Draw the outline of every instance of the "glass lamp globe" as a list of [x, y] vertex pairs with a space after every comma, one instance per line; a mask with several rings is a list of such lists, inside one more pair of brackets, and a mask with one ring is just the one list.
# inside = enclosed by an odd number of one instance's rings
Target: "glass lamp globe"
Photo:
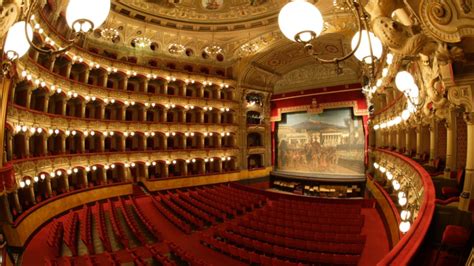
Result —
[[401, 186], [399, 182], [397, 180], [393, 180], [392, 183], [394, 190], [397, 191], [399, 190]]
[[391, 172], [387, 172], [386, 175], [386, 176], [388, 180], [392, 180], [393, 178], [393, 174]]
[[304, 0], [293, 0], [285, 5], [279, 12], [278, 21], [279, 27], [284, 36], [290, 40], [296, 42], [296, 36], [300, 33], [299, 37], [302, 42], [309, 42], [313, 38], [312, 33], [318, 37], [322, 31], [324, 22], [321, 14], [317, 7], [310, 3]]
[[[354, 49], [356, 48], [360, 34], [362, 34], [360, 44], [354, 54], [357, 59], [367, 64], [371, 64], [373, 57], [380, 59], [383, 51], [383, 47], [381, 42], [372, 32], [368, 32], [365, 30], [360, 31], [362, 32], [357, 32], [353, 37], [351, 43], [351, 48]], [[372, 47], [372, 57], [371, 52], [370, 47]]]
[[404, 110], [401, 115], [401, 117], [404, 121], [408, 120], [410, 116], [410, 112], [408, 110]]
[[400, 206], [405, 206], [407, 202], [407, 198], [405, 197], [403, 198], [399, 198], [399, 200], [398, 201]]
[[111, 0], [70, 0], [66, 10], [66, 20], [68, 25], [76, 32], [88, 32], [96, 29], [102, 25], [108, 16], [110, 9]]
[[400, 218], [404, 221], [408, 220], [411, 216], [411, 212], [408, 210], [402, 210], [400, 214]]
[[408, 96], [414, 99], [418, 98], [419, 94], [419, 89], [417, 85], [415, 83], [411, 88], [408, 94], [410, 95]]
[[399, 90], [402, 92], [409, 91], [412, 87], [416, 85], [413, 77], [409, 72], [405, 71], [401, 71], [399, 72], [398, 72], [395, 78], [395, 84], [398, 90]]
[[402, 222], [401, 222], [399, 226], [400, 232], [404, 233], [408, 232], [411, 226], [411, 225], [409, 221], [404, 221]]
[[398, 191], [398, 196], [399, 200], [401, 198], [406, 198], [406, 193], [404, 191], [400, 191], [399, 193]]
[[32, 41], [33, 35], [33, 31], [31, 26], [27, 24], [27, 32], [25, 35], [25, 27], [26, 21], [20, 21], [11, 26], [8, 32], [3, 50], [9, 60], [14, 60], [26, 54], [30, 47], [27, 37]]

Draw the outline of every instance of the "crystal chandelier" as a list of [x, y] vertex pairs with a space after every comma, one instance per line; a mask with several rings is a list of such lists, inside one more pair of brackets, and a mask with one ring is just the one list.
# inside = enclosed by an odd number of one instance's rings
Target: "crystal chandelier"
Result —
[[171, 43], [168, 47], [168, 49], [169, 53], [174, 54], [180, 54], [184, 52], [186, 48], [185, 47], [184, 45], [176, 43]]
[[204, 48], [204, 52], [208, 54], [209, 55], [214, 56], [223, 52], [223, 48], [214, 42], [214, 32], [212, 32], [212, 37], [211, 44], [207, 46]]
[[207, 54], [212, 55], [216, 55], [222, 53], [223, 49], [219, 45], [215, 44], [211, 45], [209, 45], [204, 48], [204, 50]]
[[142, 48], [150, 46], [152, 42], [151, 39], [150, 39], [146, 37], [137, 37], [133, 39], [133, 42], [136, 48], [137, 47]]
[[105, 28], [101, 31], [101, 35], [104, 39], [109, 40], [113, 40], [119, 36], [119, 31], [117, 29], [110, 27], [106, 28]]

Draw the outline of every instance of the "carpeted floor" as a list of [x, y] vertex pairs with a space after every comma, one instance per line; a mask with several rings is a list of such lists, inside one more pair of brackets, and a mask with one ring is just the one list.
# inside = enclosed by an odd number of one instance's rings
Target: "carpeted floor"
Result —
[[[226, 225], [225, 223], [217, 225], [199, 232], [195, 232], [190, 235], [185, 234], [181, 231], [162, 215], [153, 205], [149, 196], [136, 198], [138, 203], [144, 211], [146, 216], [161, 233], [165, 242], [157, 243], [153, 245], [159, 251], [164, 254], [168, 254], [169, 250], [165, 241], [171, 241], [198, 258], [209, 264], [216, 265], [244, 265], [246, 264], [204, 246], [200, 243], [201, 235], [202, 234]], [[365, 217], [365, 221], [362, 233], [367, 235], [367, 239], [364, 250], [361, 257], [359, 265], [369, 266], [374, 265], [389, 251], [388, 241], [382, 221], [375, 208], [368, 209], [366, 208], [361, 210]], [[40, 261], [45, 257], [54, 258], [54, 252], [46, 243], [49, 231], [52, 223], [48, 223], [34, 236], [26, 248], [23, 254], [23, 265], [43, 265], [43, 261]], [[132, 259], [125, 249], [114, 253], [120, 261], [126, 265], [132, 265]], [[140, 256], [149, 258], [151, 255], [145, 247], [132, 248]], [[98, 209], [96, 206], [92, 208], [94, 219], [97, 215]], [[108, 204], [104, 204], [105, 210], [108, 214]], [[65, 216], [61, 216], [58, 220], [65, 220]], [[99, 262], [104, 261], [102, 257]]]

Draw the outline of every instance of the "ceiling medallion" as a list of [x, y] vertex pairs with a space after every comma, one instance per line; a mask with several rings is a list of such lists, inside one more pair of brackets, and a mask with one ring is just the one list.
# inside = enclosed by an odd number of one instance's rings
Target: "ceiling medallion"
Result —
[[152, 40], [146, 37], [136, 37], [133, 41], [136, 47], [143, 48], [151, 45]]
[[168, 49], [169, 53], [174, 54], [180, 54], [184, 52], [186, 48], [185, 47], [184, 45], [175, 43], [171, 43], [168, 47]]
[[110, 27], [108, 28], [104, 28], [101, 32], [101, 36], [104, 38], [108, 40], [112, 40], [118, 37], [119, 35], [119, 31], [117, 29]]
[[210, 55], [214, 55], [221, 54], [223, 51], [222, 47], [221, 47], [218, 45], [217, 46], [216, 44], [207, 46], [204, 48], [204, 52]]

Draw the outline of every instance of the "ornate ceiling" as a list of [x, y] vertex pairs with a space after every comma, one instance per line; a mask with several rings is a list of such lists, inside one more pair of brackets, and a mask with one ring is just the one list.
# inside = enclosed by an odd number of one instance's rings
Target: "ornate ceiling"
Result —
[[[158, 57], [164, 60], [176, 60], [201, 65], [216, 65], [232, 71], [234, 78], [239, 80], [243, 86], [256, 87], [267, 90], [275, 89], [275, 93], [299, 89], [346, 84], [358, 82], [359, 67], [353, 62], [346, 63], [342, 76], [336, 74], [332, 65], [321, 65], [304, 52], [303, 47], [284, 38], [278, 28], [277, 21], [279, 10], [289, 1], [285, 0], [132, 0], [112, 0], [112, 11], [102, 28], [116, 28], [120, 37], [113, 42], [102, 37], [100, 33], [89, 39], [89, 44], [106, 48], [124, 54], [131, 54], [137, 56]], [[316, 5], [322, 12], [326, 22], [323, 34], [314, 45], [316, 51], [322, 56], [333, 57], [349, 50], [348, 43], [355, 30], [355, 24], [348, 13], [333, 6], [343, 0], [330, 1], [317, 1]], [[154, 50], [132, 47], [133, 40], [138, 37], [147, 38], [159, 48]], [[223, 48], [222, 56], [218, 58], [214, 56], [204, 56], [202, 52], [206, 46], [212, 43], [217, 44]], [[186, 47], [191, 53], [171, 54], [168, 48], [171, 43], [178, 43]], [[298, 84], [288, 81], [298, 73]]]

